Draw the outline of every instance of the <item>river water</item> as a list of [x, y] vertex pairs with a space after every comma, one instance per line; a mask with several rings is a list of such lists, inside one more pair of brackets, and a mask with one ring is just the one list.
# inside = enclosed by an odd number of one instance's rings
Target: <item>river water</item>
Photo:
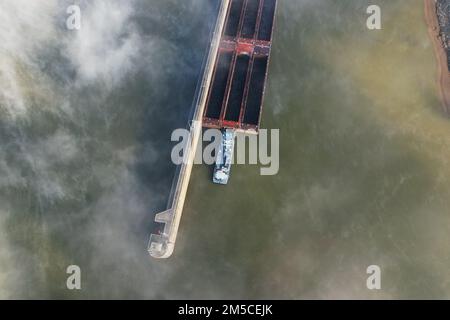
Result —
[[[422, 0], [380, 0], [383, 30], [369, 31], [366, 27], [368, 0], [280, 0], [262, 126], [280, 129], [280, 172], [274, 176], [259, 176], [259, 166], [234, 165], [229, 186], [221, 187], [211, 184], [211, 167], [198, 165], [194, 168], [174, 257], [162, 262], [148, 258], [146, 247], [154, 213], [165, 208], [174, 169], [170, 163], [171, 131], [186, 124], [217, 8], [218, 0], [80, 1], [83, 21], [81, 31], [67, 31], [65, 25], [67, 2], [49, 0], [31, 4], [25, 0], [0, 3], [0, 149], [0, 297], [5, 298], [311, 298], [450, 298], [450, 122], [443, 113], [438, 97], [436, 63], [423, 16]], [[66, 267], [74, 263], [82, 269], [82, 290], [66, 290]], [[369, 291], [366, 286], [366, 267], [377, 264], [382, 269], [382, 290]]]

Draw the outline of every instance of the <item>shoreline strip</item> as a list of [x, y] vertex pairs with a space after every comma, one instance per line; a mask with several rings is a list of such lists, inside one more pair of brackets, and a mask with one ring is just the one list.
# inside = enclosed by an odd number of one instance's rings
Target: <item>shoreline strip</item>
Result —
[[450, 115], [450, 74], [448, 70], [447, 54], [443, 46], [440, 36], [440, 28], [437, 13], [436, 0], [424, 0], [424, 15], [428, 28], [428, 32], [433, 44], [433, 46], [437, 62], [438, 74], [439, 94], [444, 111], [448, 115]]

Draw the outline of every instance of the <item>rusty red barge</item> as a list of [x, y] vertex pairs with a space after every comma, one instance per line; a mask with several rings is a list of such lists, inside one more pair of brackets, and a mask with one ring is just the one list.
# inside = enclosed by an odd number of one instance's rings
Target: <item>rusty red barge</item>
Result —
[[214, 69], [213, 76], [203, 117], [203, 126], [211, 128], [228, 128], [249, 133], [257, 133], [260, 127], [261, 116], [270, 56], [277, 0], [232, 0], [228, 9], [224, 30], [222, 35]]

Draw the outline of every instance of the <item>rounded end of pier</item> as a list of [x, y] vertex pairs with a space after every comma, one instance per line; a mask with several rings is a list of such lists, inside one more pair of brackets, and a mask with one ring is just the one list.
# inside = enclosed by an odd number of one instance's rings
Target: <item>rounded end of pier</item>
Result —
[[150, 240], [149, 244], [148, 251], [151, 257], [160, 259], [164, 259], [168, 258], [173, 254], [174, 248], [174, 243], [169, 242], [165, 237], [158, 235], [156, 235], [152, 234]]

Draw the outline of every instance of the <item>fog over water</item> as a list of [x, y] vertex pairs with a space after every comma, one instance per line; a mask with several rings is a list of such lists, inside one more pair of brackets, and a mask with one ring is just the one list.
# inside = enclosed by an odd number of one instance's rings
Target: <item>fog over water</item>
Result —
[[[0, 9], [0, 298], [423, 298], [450, 298], [450, 120], [443, 114], [437, 94], [436, 63], [423, 16], [422, 0], [382, 0], [383, 30], [370, 32], [365, 25], [368, 0], [280, 0], [262, 125], [266, 128], [280, 128], [280, 173], [274, 177], [260, 176], [258, 166], [233, 165], [230, 185], [222, 188], [211, 183], [211, 167], [195, 166], [174, 256], [165, 262], [149, 259], [146, 248], [154, 214], [165, 208], [174, 169], [170, 161], [170, 132], [186, 125], [219, 0], [111, 0], [75, 1], [82, 9], [82, 30], [66, 30], [66, 9], [73, 1], [1, 0]], [[82, 267], [82, 291], [66, 290], [66, 267], [72, 263]], [[374, 263], [382, 268], [382, 291], [366, 290], [366, 267]]]

